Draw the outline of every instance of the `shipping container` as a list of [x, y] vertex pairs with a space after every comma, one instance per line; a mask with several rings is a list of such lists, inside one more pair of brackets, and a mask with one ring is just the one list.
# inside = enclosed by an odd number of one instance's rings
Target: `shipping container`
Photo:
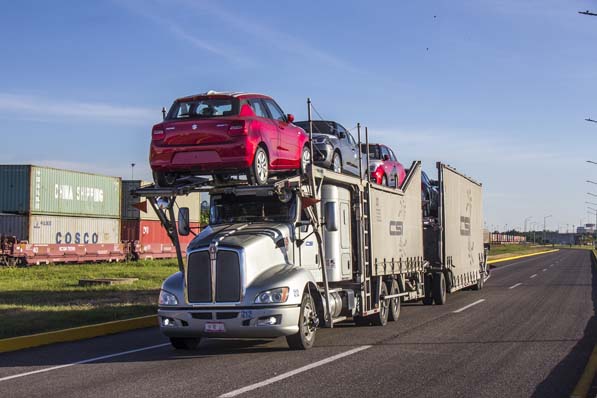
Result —
[[102, 217], [109, 218], [120, 218], [121, 178], [29, 165], [0, 165], [0, 213], [31, 214]]
[[0, 236], [16, 237], [17, 240], [27, 240], [28, 234], [28, 218], [27, 216], [11, 214], [0, 214]]
[[[138, 180], [124, 180], [122, 183], [122, 207], [121, 209], [122, 219], [133, 220], [152, 220], [159, 221], [159, 218], [149, 203], [147, 203], [147, 212], [141, 211], [132, 205], [145, 201], [145, 198], [139, 197], [135, 197], [130, 194], [131, 190], [152, 184], [150, 182]], [[189, 207], [190, 222], [200, 222], [200, 210], [202, 198], [201, 193], [193, 193], [186, 196], [180, 196], [176, 197], [175, 216], [178, 217], [178, 207]], [[209, 201], [206, 197], [205, 200]], [[204, 194], [205, 197], [208, 195]]]
[[36, 244], [109, 244], [120, 243], [120, 219], [40, 215], [16, 215], [0, 214], [0, 235], [16, 236], [18, 240]]
[[[153, 244], [171, 244], [171, 241], [166, 231], [159, 221], [151, 220], [122, 220], [121, 229], [121, 237], [122, 241], [139, 241], [142, 245]], [[179, 239], [183, 250], [185, 250], [187, 245], [195, 237], [192, 233], [187, 236], [183, 236], [179, 235]], [[193, 232], [198, 233], [199, 223], [195, 222], [191, 222], [190, 225]]]

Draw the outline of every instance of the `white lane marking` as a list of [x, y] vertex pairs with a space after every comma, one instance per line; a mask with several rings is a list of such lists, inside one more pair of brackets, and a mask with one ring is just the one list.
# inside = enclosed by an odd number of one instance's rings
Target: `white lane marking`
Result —
[[163, 344], [155, 345], [132, 350], [107, 355], [88, 359], [70, 363], [51, 367], [28, 372], [13, 375], [0, 378], [0, 382], [27, 376], [51, 371], [74, 366], [79, 364], [83, 364], [102, 360], [134, 353], [158, 348], [170, 345], [170, 343], [165, 343]]
[[513, 289], [521, 285], [522, 285], [522, 283], [518, 283], [510, 287], [509, 288], [509, 289]]
[[479, 299], [481, 300], [477, 300], [477, 301], [470, 304], [457, 310], [453, 311], [453, 313], [459, 313], [471, 307], [481, 303], [485, 301], [485, 299]]
[[234, 397], [247, 392], [260, 388], [309, 370], [329, 363], [367, 349], [373, 347], [370, 345], [365, 345], [327, 358], [313, 363], [279, 375], [263, 381], [238, 389], [221, 395], [220, 398]]
[[538, 274], [534, 274], [530, 276], [531, 279], [536, 277], [537, 275]]
[[541, 272], [544, 272], [548, 270], [545, 268], [541, 270], [543, 271]]

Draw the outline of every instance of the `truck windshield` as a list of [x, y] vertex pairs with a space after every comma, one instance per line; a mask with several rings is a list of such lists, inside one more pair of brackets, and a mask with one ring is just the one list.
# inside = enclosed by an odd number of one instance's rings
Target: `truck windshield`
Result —
[[296, 199], [293, 197], [289, 202], [285, 203], [281, 202], [277, 196], [271, 197], [249, 196], [237, 196], [229, 194], [224, 194], [220, 195], [211, 195], [210, 224], [250, 222], [257, 222], [261, 221], [290, 223], [296, 221]]

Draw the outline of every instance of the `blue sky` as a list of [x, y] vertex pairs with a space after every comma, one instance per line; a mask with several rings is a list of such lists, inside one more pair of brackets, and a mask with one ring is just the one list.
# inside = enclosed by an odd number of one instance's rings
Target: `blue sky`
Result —
[[597, 158], [597, 125], [583, 121], [585, 117], [597, 118], [597, 17], [578, 15], [577, 10], [597, 10], [597, 0], [568, 1], [464, 0], [458, 1], [296, 2], [248, 1], [137, 1], [115, 0], [91, 2], [69, 1], [25, 1], [4, 3], [0, 19], [0, 116], [2, 144], [0, 163], [32, 163], [130, 177], [130, 162], [136, 162], [135, 177], [150, 178], [147, 159], [151, 125], [161, 119], [160, 107], [168, 107], [174, 98], [211, 89], [261, 92], [274, 96], [286, 112], [305, 119], [307, 96], [325, 118], [336, 120], [351, 129], [358, 122], [368, 126], [372, 139], [392, 145], [405, 166], [420, 159], [429, 172], [440, 159], [484, 183], [486, 224], [491, 228], [522, 227], [525, 216], [542, 225], [544, 215], [552, 214], [547, 228], [570, 228], [589, 218], [584, 202], [596, 200], [585, 193], [597, 189], [584, 180], [597, 180], [597, 167], [584, 161]]

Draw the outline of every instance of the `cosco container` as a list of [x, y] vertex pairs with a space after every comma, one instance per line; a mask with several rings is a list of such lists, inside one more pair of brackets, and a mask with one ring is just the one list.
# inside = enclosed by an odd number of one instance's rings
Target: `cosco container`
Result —
[[[151, 184], [150, 182], [135, 180], [122, 180], [122, 207], [121, 209], [122, 219], [133, 220], [152, 220], [159, 221], [159, 218], [149, 203], [147, 203], [147, 212], [144, 212], [133, 206], [146, 199], [142, 197], [134, 197], [130, 192], [135, 189]], [[175, 204], [175, 217], [178, 217], [178, 207], [189, 207], [189, 222], [200, 222], [201, 193], [193, 193], [185, 196], [177, 196]]]
[[120, 243], [120, 219], [60, 216], [42, 215], [22, 215], [0, 214], [0, 235], [15, 236], [20, 240], [35, 244], [103, 244]]
[[121, 178], [112, 177], [51, 168], [27, 165], [0, 165], [0, 213], [84, 216], [112, 218], [120, 218], [120, 213]]

